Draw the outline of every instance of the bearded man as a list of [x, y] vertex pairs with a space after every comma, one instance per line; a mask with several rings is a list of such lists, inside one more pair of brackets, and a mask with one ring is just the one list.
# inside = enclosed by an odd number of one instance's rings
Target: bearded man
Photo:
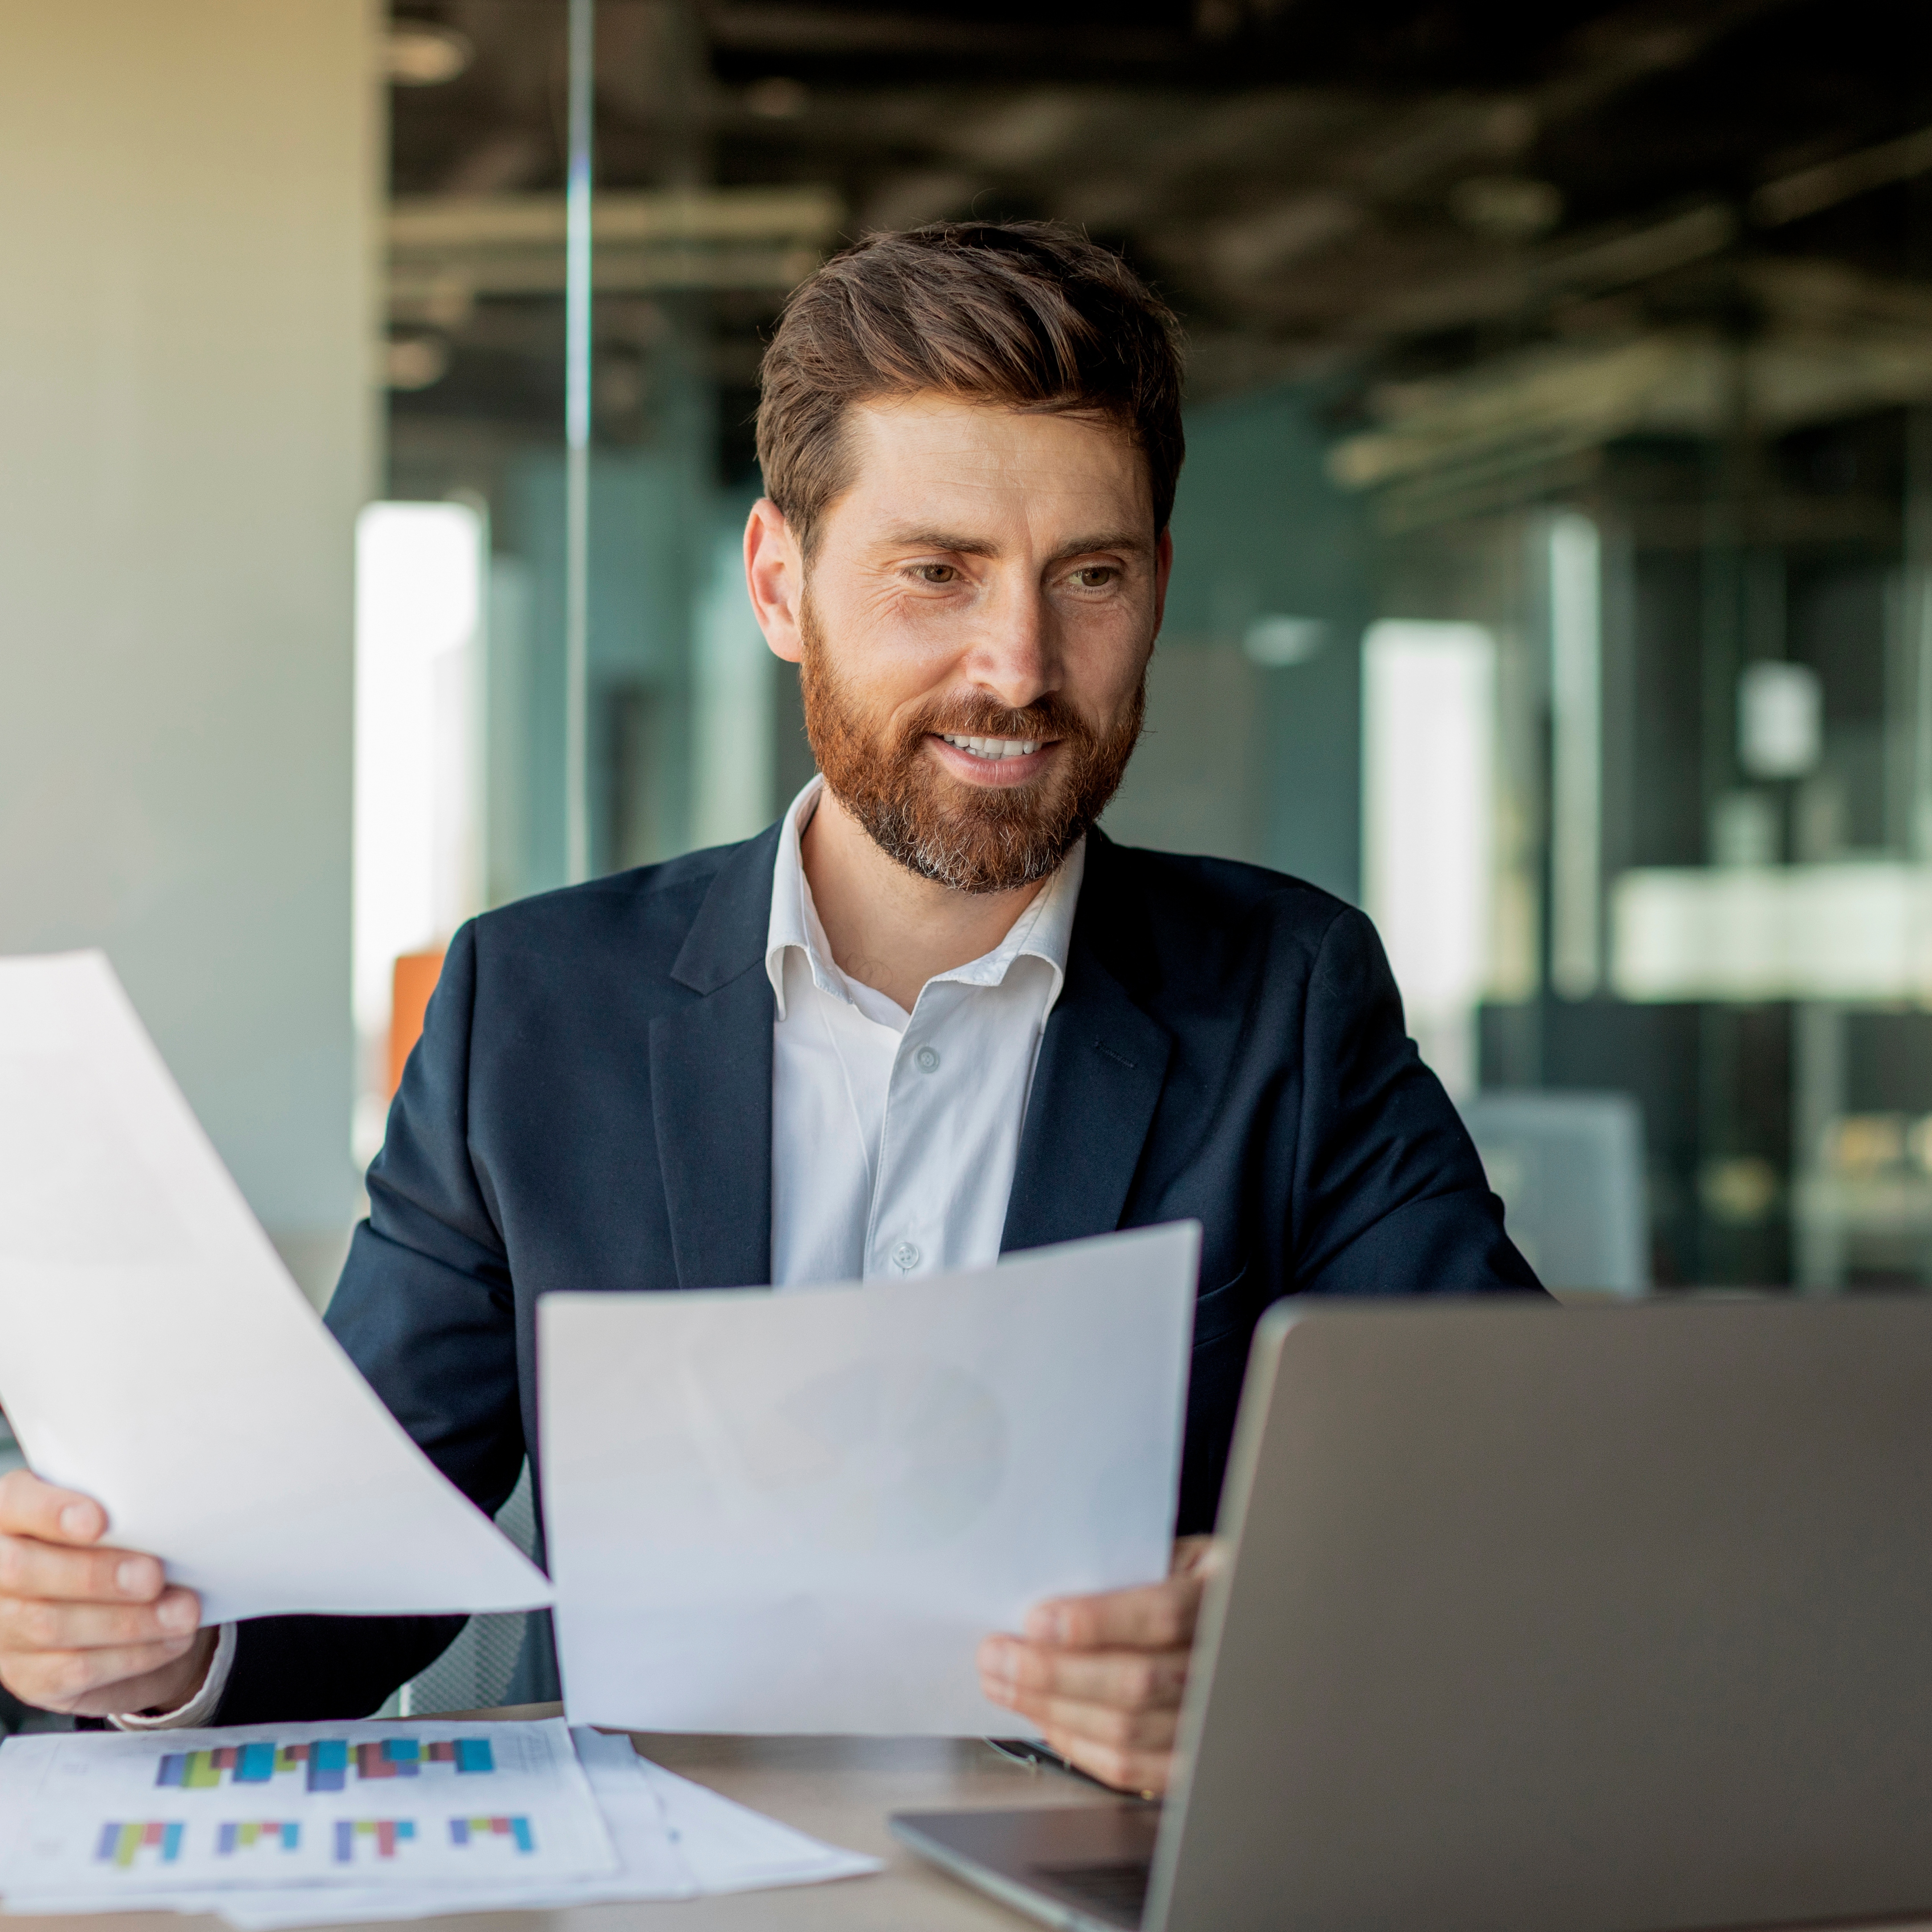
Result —
[[[1022, 1634], [989, 1634], [979, 1661], [988, 1695], [1034, 1720], [1070, 1761], [1127, 1789], [1163, 1789], [1200, 1586], [1198, 1537], [1212, 1526], [1250, 1337], [1261, 1311], [1281, 1296], [1536, 1290], [1451, 1105], [1404, 1036], [1399, 998], [1369, 922], [1309, 885], [1250, 866], [1118, 848], [1096, 826], [1133, 749], [1172, 556], [1168, 525], [1183, 454], [1178, 333], [1172, 315], [1117, 258], [1060, 230], [944, 225], [872, 238], [834, 259], [792, 297], [765, 359], [758, 445], [767, 488], [745, 535], [748, 591], [771, 648], [799, 666], [818, 777], [762, 836], [506, 908], [458, 933], [369, 1178], [370, 1202], [327, 1321], [374, 1388], [434, 1460], [486, 1510], [502, 1506], [535, 1445], [534, 1304], [548, 1289], [670, 1290], [916, 1277], [1084, 1235], [1192, 1217], [1204, 1230], [1173, 1577], [1144, 1588], [1040, 1606]], [[460, 1619], [280, 1618], [197, 1633], [198, 1605], [148, 1557], [102, 1549], [97, 1506], [22, 1474], [0, 1486], [0, 1680], [27, 1702], [135, 1725], [317, 1719], [364, 1714], [448, 1645]]]

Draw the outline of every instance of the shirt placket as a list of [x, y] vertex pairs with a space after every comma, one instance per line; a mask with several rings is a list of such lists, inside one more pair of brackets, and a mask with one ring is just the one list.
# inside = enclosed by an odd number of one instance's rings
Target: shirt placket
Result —
[[895, 1057], [878, 1147], [876, 1180], [866, 1238], [866, 1269], [868, 1277], [904, 1278], [944, 1268], [944, 1188], [957, 1182], [933, 1171], [929, 1156], [935, 1114], [945, 1104], [948, 1023], [971, 989], [952, 982], [934, 980], [922, 990]]

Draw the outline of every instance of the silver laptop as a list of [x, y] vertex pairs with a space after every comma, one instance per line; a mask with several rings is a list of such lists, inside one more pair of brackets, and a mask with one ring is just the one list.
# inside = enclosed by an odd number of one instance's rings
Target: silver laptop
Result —
[[1250, 1364], [1220, 1525], [1235, 1554], [1203, 1610], [1174, 1790], [1165, 1804], [897, 1815], [897, 1835], [951, 1872], [1052, 1925], [1154, 1932], [1641, 1932], [1888, 1918], [1932, 1910], [1932, 1300], [1660, 1304], [1589, 1310], [1492, 1303], [1273, 1311], [1260, 1328]]

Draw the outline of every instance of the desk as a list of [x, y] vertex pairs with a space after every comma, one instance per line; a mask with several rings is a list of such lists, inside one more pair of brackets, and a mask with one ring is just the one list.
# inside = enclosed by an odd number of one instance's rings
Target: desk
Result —
[[[1109, 1796], [1082, 1780], [1010, 1762], [980, 1742], [958, 1740], [650, 1736], [638, 1738], [640, 1749], [666, 1768], [824, 1840], [886, 1859], [887, 1870], [875, 1876], [823, 1885], [664, 1903], [634, 1903], [412, 1922], [452, 1931], [466, 1925], [481, 1932], [535, 1932], [537, 1928], [569, 1928], [569, 1932], [612, 1932], [634, 1925], [655, 1932], [1016, 1932], [1030, 1923], [922, 1863], [889, 1836], [886, 1814], [901, 1809], [1108, 1803]], [[8, 1920], [51, 1932], [228, 1932], [220, 1921], [170, 1915]], [[560, 1707], [548, 1705], [464, 1715], [515, 1718], [555, 1715]]]

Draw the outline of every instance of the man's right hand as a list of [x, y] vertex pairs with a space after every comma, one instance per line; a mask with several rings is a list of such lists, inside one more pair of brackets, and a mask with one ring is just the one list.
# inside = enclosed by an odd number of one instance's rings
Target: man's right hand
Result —
[[194, 1592], [166, 1586], [162, 1563], [154, 1556], [99, 1545], [108, 1528], [106, 1511], [90, 1498], [50, 1485], [23, 1469], [0, 1477], [0, 1683], [29, 1706], [80, 1716], [109, 1716], [177, 1708], [200, 1688], [214, 1652], [218, 1632], [199, 1630], [200, 1604]]

